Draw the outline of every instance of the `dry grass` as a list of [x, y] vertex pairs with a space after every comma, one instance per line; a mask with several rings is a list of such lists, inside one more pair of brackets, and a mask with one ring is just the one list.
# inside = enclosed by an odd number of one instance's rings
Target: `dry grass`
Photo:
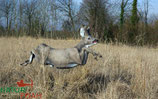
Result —
[[[43, 98], [50, 99], [157, 99], [158, 95], [158, 49], [142, 47], [131, 47], [122, 45], [118, 46], [114, 45], [98, 44], [92, 48], [104, 55], [103, 56], [103, 59], [97, 61], [93, 59], [92, 55], [89, 56], [88, 63], [84, 66], [79, 66], [75, 68], [67, 70], [60, 70], [46, 66], [43, 70], [42, 66], [34, 62], [34, 63], [28, 66], [24, 67], [20, 67], [19, 64], [28, 58], [31, 50], [41, 43], [45, 43], [53, 47], [57, 48], [72, 47], [80, 41], [76, 40], [62, 40], [40, 39], [36, 39], [25, 37], [17, 39], [13, 38], [0, 38], [0, 87], [5, 86], [17, 86], [16, 82], [22, 79], [26, 82], [30, 83], [29, 76], [34, 82], [34, 88], [27, 91], [30, 92], [42, 92]], [[15, 99], [19, 98], [19, 95], [15, 95], [11, 94], [3, 95], [0, 92], [0, 99], [10, 98], [11, 99]], [[44, 69], [45, 73], [43, 74]]]

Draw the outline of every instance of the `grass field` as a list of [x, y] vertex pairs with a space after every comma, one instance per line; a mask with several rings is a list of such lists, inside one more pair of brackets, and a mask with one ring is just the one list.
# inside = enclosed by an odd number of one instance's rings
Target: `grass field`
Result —
[[[28, 89], [27, 92], [34, 93], [42, 92], [42, 99], [158, 99], [158, 48], [136, 47], [132, 47], [123, 45], [101, 44], [96, 45], [91, 48], [95, 50], [103, 55], [103, 58], [96, 61], [91, 54], [89, 56], [88, 63], [84, 66], [79, 66], [72, 69], [62, 70], [54, 68], [50, 68], [49, 66], [45, 66], [45, 68], [41, 65], [35, 62], [32, 64], [22, 68], [19, 64], [23, 62], [29, 58], [30, 52], [31, 50], [41, 43], [45, 43], [53, 47], [58, 48], [72, 47], [77, 44], [80, 40], [64, 40], [40, 39], [36, 39], [27, 37], [17, 38], [0, 38], [0, 88], [5, 86], [9, 87], [13, 86], [17, 87], [16, 82], [22, 80], [26, 83], [31, 83], [29, 78], [33, 79], [33, 89]], [[0, 99], [19, 99], [21, 95], [10, 93], [0, 93]]]

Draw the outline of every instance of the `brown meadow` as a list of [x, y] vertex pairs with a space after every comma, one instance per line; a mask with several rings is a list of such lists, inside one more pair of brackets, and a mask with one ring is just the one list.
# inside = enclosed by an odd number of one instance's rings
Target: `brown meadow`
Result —
[[[100, 44], [91, 47], [103, 55], [102, 59], [95, 60], [91, 54], [89, 57], [87, 64], [83, 66], [79, 66], [75, 68], [71, 69], [67, 69], [63, 70], [49, 67], [50, 66], [45, 66], [45, 68], [41, 65], [35, 62], [32, 64], [25, 67], [20, 66], [19, 64], [26, 60], [29, 56], [31, 50], [41, 43], [45, 43], [53, 47], [58, 48], [74, 47], [80, 40], [63, 40], [41, 39], [43, 38], [38, 39], [27, 37], [23, 37], [19, 38], [0, 38], [0, 87], [5, 86], [17, 86], [16, 82], [22, 79], [27, 83], [30, 83], [30, 77], [34, 83], [33, 89], [27, 90], [27, 92], [42, 92], [43, 99], [157, 99], [158, 97], [158, 48], [136, 47], [132, 47], [124, 45]], [[20, 98], [19, 94], [12, 94], [12, 93], [4, 95], [0, 93], [0, 99], [18, 99]]]

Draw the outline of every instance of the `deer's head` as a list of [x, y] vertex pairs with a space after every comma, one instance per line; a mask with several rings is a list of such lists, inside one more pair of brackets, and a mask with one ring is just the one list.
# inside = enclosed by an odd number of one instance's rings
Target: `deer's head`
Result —
[[83, 39], [85, 46], [86, 47], [88, 48], [89, 47], [94, 45], [98, 43], [98, 39], [94, 38], [91, 36], [85, 36]]

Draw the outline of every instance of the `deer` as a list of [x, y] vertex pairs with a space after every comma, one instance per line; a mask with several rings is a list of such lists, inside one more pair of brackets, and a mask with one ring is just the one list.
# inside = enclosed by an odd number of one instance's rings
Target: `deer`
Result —
[[[56, 67], [58, 69], [66, 69], [73, 68], [79, 65], [82, 66], [86, 64], [87, 62], [88, 57], [90, 53], [94, 56], [94, 59], [98, 60], [98, 56], [100, 58], [102, 58], [102, 55], [91, 49], [89, 48], [92, 46], [97, 44], [99, 40], [89, 35], [85, 35], [77, 45], [71, 48], [63, 48], [59, 49], [51, 47], [46, 44], [43, 43], [39, 45], [34, 49], [31, 52], [30, 58], [23, 63], [19, 65], [23, 66], [27, 66], [27, 65], [32, 63], [34, 59], [35, 60], [39, 63], [44, 65], [49, 65], [51, 67]], [[83, 28], [82, 28], [84, 32], [88, 32], [89, 30], [88, 31], [85, 27]]]

